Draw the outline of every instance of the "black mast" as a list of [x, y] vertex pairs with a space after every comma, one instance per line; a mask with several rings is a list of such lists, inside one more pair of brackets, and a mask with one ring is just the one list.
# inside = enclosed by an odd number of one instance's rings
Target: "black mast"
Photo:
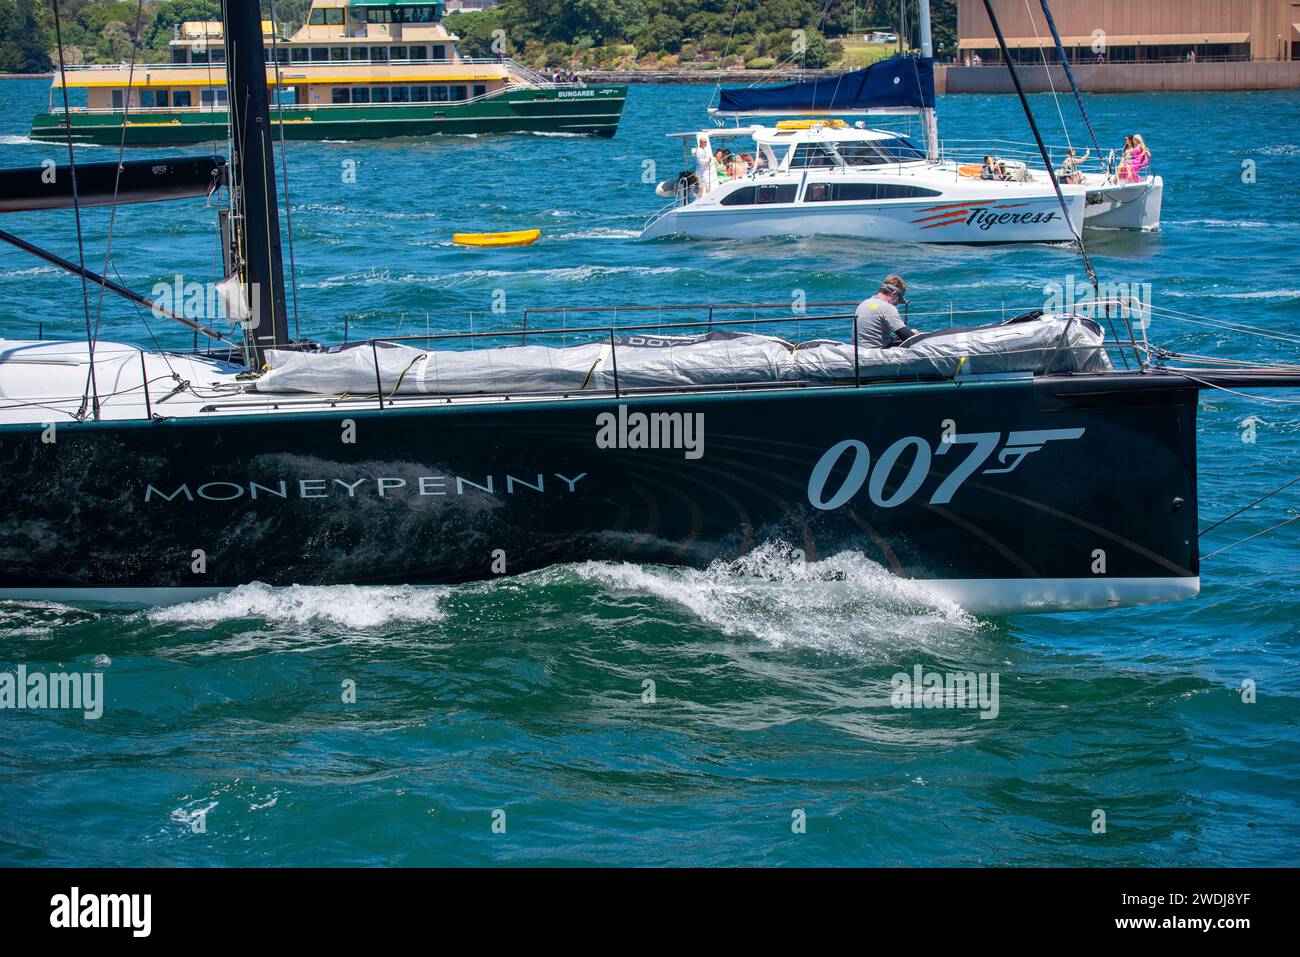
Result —
[[232, 152], [231, 165], [238, 226], [237, 250], [240, 257], [241, 280], [248, 284], [252, 317], [249, 334], [258, 368], [262, 365], [264, 349], [286, 346], [291, 342], [286, 307], [280, 233], [261, 13], [259, 0], [222, 0]]

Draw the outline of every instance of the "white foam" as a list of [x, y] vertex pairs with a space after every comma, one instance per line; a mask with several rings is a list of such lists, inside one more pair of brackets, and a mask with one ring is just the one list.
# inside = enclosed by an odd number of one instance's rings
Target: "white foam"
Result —
[[305, 624], [322, 621], [349, 629], [372, 628], [394, 622], [426, 622], [440, 620], [445, 614], [440, 604], [448, 589], [405, 586], [364, 586], [350, 585], [273, 587], [262, 583], [252, 583], [206, 599], [154, 609], [146, 613], [149, 620], [156, 623], [205, 624], [253, 618], [275, 623]]
[[590, 562], [572, 566], [576, 575], [616, 593], [638, 592], [674, 603], [729, 636], [749, 636], [778, 647], [799, 646], [861, 653], [866, 647], [885, 651], [903, 644], [911, 647], [967, 637], [981, 627], [975, 618], [918, 583], [899, 578], [856, 551], [845, 551], [815, 563], [792, 561], [790, 548], [780, 543], [767, 543], [735, 562], [717, 562], [704, 570], [624, 563]]

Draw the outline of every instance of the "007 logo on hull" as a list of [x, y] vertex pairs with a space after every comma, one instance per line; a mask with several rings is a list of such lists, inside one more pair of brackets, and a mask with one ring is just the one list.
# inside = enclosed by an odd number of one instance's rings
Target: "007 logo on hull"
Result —
[[[942, 440], [934, 450], [927, 440], [918, 436], [902, 437], [888, 447], [873, 464], [868, 446], [858, 439], [846, 439], [830, 447], [815, 464], [809, 479], [807, 493], [810, 504], [821, 511], [842, 507], [866, 485], [870, 500], [879, 507], [892, 508], [908, 502], [918, 491], [929, 474], [934, 455], [945, 455], [958, 445], [971, 445], [970, 453], [944, 479], [929, 498], [929, 505], [948, 504], [963, 483], [997, 452], [996, 461], [1001, 466], [983, 469], [985, 475], [1006, 474], [1016, 470], [1028, 455], [1041, 450], [1048, 441], [1079, 439], [1084, 433], [1084, 428], [957, 434]], [[890, 492], [885, 489], [899, 460], [910, 449], [914, 450], [912, 461], [901, 481]], [[828, 495], [827, 484], [832, 472], [847, 453], [852, 456], [847, 473], [834, 493]]]

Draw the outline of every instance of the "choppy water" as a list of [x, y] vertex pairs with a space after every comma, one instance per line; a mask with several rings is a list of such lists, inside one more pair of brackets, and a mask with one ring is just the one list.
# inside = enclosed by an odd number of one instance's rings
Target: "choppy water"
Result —
[[[577, 564], [492, 583], [440, 589], [247, 587], [207, 602], [127, 615], [32, 603], [0, 603], [0, 670], [102, 670], [108, 703], [97, 722], [66, 713], [0, 711], [0, 864], [433, 864], [437, 863], [798, 864], [1294, 864], [1300, 842], [1297, 527], [1293, 525], [1206, 561], [1202, 597], [1178, 606], [979, 621], [847, 553], [798, 571], [764, 551], [739, 568], [694, 571], [630, 565]], [[892, 247], [835, 240], [635, 243], [632, 238], [658, 202], [640, 179], [648, 158], [660, 179], [681, 165], [664, 133], [700, 123], [707, 87], [634, 87], [618, 138], [509, 137], [367, 144], [290, 144], [290, 176], [303, 333], [337, 340], [345, 312], [353, 334], [515, 323], [523, 306], [644, 303], [855, 299], [888, 270], [907, 276], [915, 310], [1041, 304], [1043, 284], [1083, 274], [1069, 249]], [[1297, 93], [1089, 97], [1095, 124], [1109, 146], [1134, 128], [1144, 134], [1166, 179], [1164, 229], [1156, 235], [1092, 234], [1089, 245], [1103, 279], [1151, 283], [1155, 304], [1300, 334], [1300, 134]], [[1216, 393], [1204, 399], [1200, 427], [1203, 513], [1207, 522], [1300, 472], [1299, 408]], [[216, 274], [212, 212], [187, 203], [120, 209], [112, 242], [117, 271], [144, 291], [178, 272], [207, 281]], [[76, 335], [85, 325], [78, 284], [14, 250], [0, 250], [0, 334]], [[890, 676], [915, 667], [1000, 674], [1000, 714], [892, 708]], [[940, 106], [944, 137], [1027, 139], [1013, 98], [947, 97]], [[35, 164], [60, 152], [23, 137], [46, 82], [0, 82], [0, 165]], [[1297, 359], [1289, 344], [1158, 321], [1152, 339], [1186, 351]], [[545, 240], [527, 249], [477, 253], [449, 245], [450, 232], [543, 226]], [[1283, 519], [1300, 504], [1300, 485], [1206, 538], [1207, 551]], [[70, 254], [76, 245], [68, 214], [26, 214], [2, 225]], [[137, 313], [110, 299], [103, 310], [108, 336], [149, 341]], [[89, 264], [102, 264], [109, 215], [85, 213]], [[1058, 122], [1050, 99], [1036, 98], [1039, 120], [1050, 132]], [[182, 347], [189, 336], [153, 325], [161, 341]], [[1107, 812], [1107, 833], [1091, 833], [1094, 809]], [[1242, 442], [1243, 422], [1255, 415], [1256, 443]], [[1242, 681], [1256, 682], [1258, 701], [1242, 703]], [[792, 833], [794, 811], [807, 813], [807, 833]], [[506, 833], [492, 833], [494, 810], [505, 811]], [[356, 682], [356, 704], [340, 700], [347, 681]]]

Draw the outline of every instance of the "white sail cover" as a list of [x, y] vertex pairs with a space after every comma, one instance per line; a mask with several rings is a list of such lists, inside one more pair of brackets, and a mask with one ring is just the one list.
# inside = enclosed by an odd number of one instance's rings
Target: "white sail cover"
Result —
[[[852, 379], [855, 365], [854, 345], [831, 340], [815, 340], [797, 345], [779, 338], [746, 333], [716, 332], [695, 336], [622, 335], [571, 346], [517, 345], [475, 349], [422, 349], [399, 343], [362, 343], [319, 352], [267, 351], [268, 369], [255, 384], [258, 391], [368, 395], [422, 394], [444, 395], [602, 391], [619, 388], [666, 388], [789, 381], [827, 381]], [[1109, 369], [1100, 328], [1087, 318], [1048, 315], [996, 326], [948, 330], [917, 337], [903, 347], [858, 350], [857, 363], [862, 378], [943, 377], [998, 372], [1089, 372]]]

